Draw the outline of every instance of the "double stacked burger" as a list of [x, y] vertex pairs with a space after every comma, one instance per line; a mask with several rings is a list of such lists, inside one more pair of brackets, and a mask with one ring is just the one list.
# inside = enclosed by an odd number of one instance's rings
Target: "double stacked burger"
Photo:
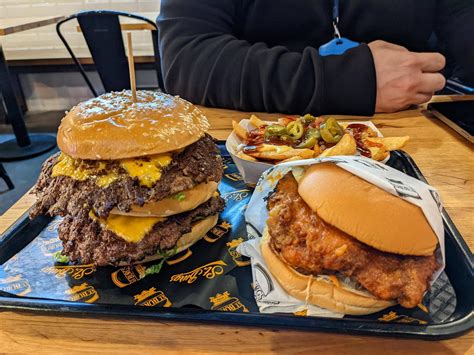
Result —
[[224, 202], [217, 192], [217, 187], [224, 171], [218, 148], [206, 132], [210, 125], [199, 109], [183, 99], [157, 92], [137, 91], [137, 102], [133, 102], [130, 91], [108, 93], [77, 105], [64, 117], [59, 128], [57, 140], [61, 152], [48, 159], [45, 163], [35, 189], [38, 199], [30, 213], [32, 218], [40, 214], [58, 215], [64, 217], [59, 227], [59, 237], [63, 244], [63, 253], [70, 261], [100, 265], [122, 265], [153, 260], [172, 250], [178, 252], [188, 247], [197, 241], [216, 224], [219, 212], [224, 209]]

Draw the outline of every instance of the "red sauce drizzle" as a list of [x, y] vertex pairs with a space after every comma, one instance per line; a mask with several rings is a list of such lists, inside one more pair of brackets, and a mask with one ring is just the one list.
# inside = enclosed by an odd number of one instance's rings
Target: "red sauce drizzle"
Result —
[[357, 149], [361, 155], [367, 157], [371, 158], [371, 153], [369, 149], [367, 149], [365, 145], [362, 141], [363, 132], [364, 134], [368, 129], [367, 125], [354, 123], [355, 124], [350, 124], [347, 126], [347, 130], [349, 130], [356, 141]]

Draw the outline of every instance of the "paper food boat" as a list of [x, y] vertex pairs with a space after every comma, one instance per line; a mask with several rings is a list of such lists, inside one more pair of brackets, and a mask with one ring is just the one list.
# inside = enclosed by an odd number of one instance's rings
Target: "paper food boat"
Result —
[[[244, 181], [248, 184], [256, 184], [259, 178], [264, 171], [274, 166], [275, 164], [264, 162], [255, 162], [246, 160], [239, 157], [237, 155], [244, 143], [233, 130], [226, 141], [226, 148], [233, 160], [239, 172], [242, 176]], [[374, 130], [379, 138], [384, 136], [382, 134], [378, 129], [371, 121], [343, 121], [348, 124], [362, 124], [367, 126]], [[251, 124], [249, 119], [243, 119], [238, 124], [248, 130], [256, 128]], [[383, 163], [387, 162], [390, 157], [390, 151], [389, 154], [382, 162]], [[268, 123], [274, 123], [273, 121]]]

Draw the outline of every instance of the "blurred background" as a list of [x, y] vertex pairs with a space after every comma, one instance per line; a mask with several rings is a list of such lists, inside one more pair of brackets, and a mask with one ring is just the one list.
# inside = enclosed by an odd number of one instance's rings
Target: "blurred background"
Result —
[[[58, 121], [65, 111], [77, 103], [93, 96], [77, 69], [65, 47], [57, 35], [54, 24], [12, 34], [0, 37], [1, 42], [14, 84], [17, 97], [22, 98], [21, 102], [28, 128], [32, 131], [54, 131]], [[160, 0], [0, 0], [0, 22], [4, 19], [12, 20], [29, 18], [33, 21], [37, 18], [68, 15], [86, 10], [114, 10], [137, 14], [148, 18], [154, 22], [159, 12]], [[153, 48], [149, 32], [136, 30], [133, 34], [134, 53], [137, 72], [137, 85], [142, 88], [157, 88], [157, 80], [155, 71], [152, 67], [153, 57]], [[74, 20], [65, 24], [62, 29], [64, 35], [77, 57], [81, 59], [95, 88], [99, 93], [104, 91], [97, 74], [93, 70], [91, 56], [83, 35], [78, 29], [78, 22]], [[0, 104], [0, 133], [7, 133], [11, 131], [11, 127], [5, 124], [5, 113]]]

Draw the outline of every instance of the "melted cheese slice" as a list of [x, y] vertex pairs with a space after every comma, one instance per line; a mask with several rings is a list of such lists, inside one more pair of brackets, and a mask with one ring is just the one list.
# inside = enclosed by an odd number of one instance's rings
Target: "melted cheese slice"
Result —
[[133, 178], [138, 178], [141, 185], [148, 187], [152, 187], [156, 181], [158, 181], [161, 177], [162, 168], [166, 167], [171, 163], [172, 159], [170, 155], [162, 155], [158, 156], [149, 157], [149, 161], [144, 159], [131, 159], [121, 160], [120, 163], [121, 167], [125, 169], [129, 175]]
[[99, 218], [90, 210], [89, 216], [94, 220], [98, 220], [102, 226], [128, 242], [137, 243], [141, 241], [152, 229], [155, 224], [166, 220], [166, 218], [156, 217], [139, 217], [110, 214], [106, 219]]
[[[106, 167], [105, 162], [100, 162], [98, 168], [90, 168], [80, 160], [76, 160], [62, 152], [52, 170], [52, 176], [54, 177], [62, 175], [71, 177], [76, 180], [83, 181], [90, 178], [95, 179], [96, 184], [100, 187], [106, 187], [119, 178], [119, 173], [116, 171], [105, 171]], [[127, 172], [130, 177], [138, 179], [141, 186], [152, 187], [161, 177], [162, 169], [171, 163], [172, 159], [171, 154], [163, 154], [146, 158], [128, 159], [119, 160], [120, 166]]]
[[54, 177], [62, 175], [68, 176], [76, 180], [83, 181], [100, 171], [100, 168], [104, 169], [105, 165], [103, 166], [99, 165], [99, 169], [89, 169], [84, 166], [80, 161], [76, 160], [69, 156], [63, 153], [61, 153], [56, 164], [54, 166], [52, 170], [52, 176]]

